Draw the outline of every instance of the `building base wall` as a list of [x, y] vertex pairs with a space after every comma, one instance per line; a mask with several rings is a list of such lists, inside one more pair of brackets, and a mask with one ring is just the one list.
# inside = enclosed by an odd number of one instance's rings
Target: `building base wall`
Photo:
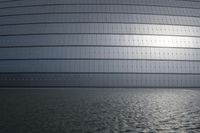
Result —
[[95, 87], [102, 88], [100, 87], [127, 88], [136, 88], [134, 87], [141, 88], [139, 87], [146, 88], [155, 88], [159, 87], [164, 88], [170, 87], [171, 88], [193, 88], [200, 87], [200, 75], [187, 75], [179, 74], [181, 75], [169, 74], [78, 74], [62, 73], [64, 74], [58, 73], [60, 74], [42, 73], [31, 73], [15, 74], [3, 73], [5, 74], [0, 74], [0, 83], [1, 87], [84, 87]]

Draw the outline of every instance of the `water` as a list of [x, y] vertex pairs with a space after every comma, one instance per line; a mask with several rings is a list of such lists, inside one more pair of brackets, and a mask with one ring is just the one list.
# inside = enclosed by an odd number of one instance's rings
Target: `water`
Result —
[[0, 133], [116, 133], [120, 132], [124, 133], [147, 132], [159, 132], [163, 133], [164, 132], [190, 133], [200, 132], [200, 90], [180, 89], [58, 89], [60, 90], [52, 89], [31, 89], [27, 90], [20, 89], [22, 90], [0, 90]]

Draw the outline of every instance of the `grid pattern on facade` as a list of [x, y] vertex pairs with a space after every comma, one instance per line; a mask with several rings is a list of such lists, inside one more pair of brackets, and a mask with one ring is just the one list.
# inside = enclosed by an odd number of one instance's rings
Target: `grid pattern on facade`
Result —
[[55, 0], [36, 0], [32, 1], [20, 0], [0, 0], [0, 86], [56, 86], [79, 87], [200, 87], [200, 2], [195, 0], [194, 1], [182, 0]]

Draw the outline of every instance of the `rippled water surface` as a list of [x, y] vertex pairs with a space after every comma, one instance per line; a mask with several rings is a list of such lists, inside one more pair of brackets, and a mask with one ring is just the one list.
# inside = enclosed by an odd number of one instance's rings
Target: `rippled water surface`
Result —
[[167, 132], [165, 133], [174, 132], [192, 132], [200, 132], [200, 90], [180, 89], [57, 89], [23, 89], [19, 90], [0, 90], [0, 133], [83, 133], [114, 133], [123, 132], [127, 133], [132, 132]]

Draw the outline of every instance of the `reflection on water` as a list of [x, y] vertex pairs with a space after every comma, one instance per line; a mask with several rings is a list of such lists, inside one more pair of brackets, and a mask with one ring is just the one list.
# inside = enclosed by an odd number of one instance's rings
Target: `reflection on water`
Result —
[[114, 132], [167, 132], [200, 132], [200, 90], [172, 89], [78, 89], [54, 90], [1, 90], [0, 97], [1, 110], [0, 111], [0, 132], [5, 133], [17, 132], [32, 133], [44, 133], [63, 132], [75, 133], [86, 132], [101, 132], [105, 133]]

